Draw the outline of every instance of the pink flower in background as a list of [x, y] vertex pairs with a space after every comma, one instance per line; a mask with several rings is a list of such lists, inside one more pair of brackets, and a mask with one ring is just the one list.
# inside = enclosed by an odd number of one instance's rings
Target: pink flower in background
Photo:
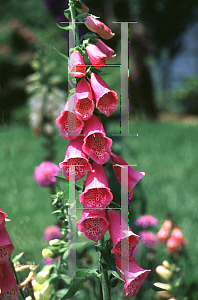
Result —
[[182, 233], [180, 229], [178, 228], [174, 228], [171, 233], [171, 237], [167, 240], [167, 248], [170, 253], [179, 252], [181, 251], [183, 247], [187, 244], [187, 240], [184, 238]]
[[60, 134], [63, 138], [68, 139], [76, 139], [77, 137], [81, 132], [84, 125], [83, 121], [76, 115], [76, 94], [72, 94], [68, 99], [63, 110], [62, 112], [61, 110], [61, 114], [56, 120], [56, 122], [59, 128]]
[[85, 75], [86, 67], [83, 60], [82, 56], [79, 51], [75, 51], [70, 55], [69, 60], [69, 67], [68, 72], [70, 76], [75, 77], [84, 77]]
[[16, 286], [16, 283], [12, 269], [9, 262], [7, 261], [1, 264], [0, 265], [0, 299], [1, 297], [1, 293], [3, 294], [9, 291], [11, 288]]
[[[46, 264], [51, 265], [53, 262], [53, 258], [49, 257], [45, 257], [47, 258], [43, 258], [43, 259], [45, 263]], [[60, 261], [60, 257], [57, 257], [55, 258], [58, 263]]]
[[[132, 253], [135, 248], [139, 242], [138, 235], [135, 234], [130, 228], [127, 223], [122, 217], [120, 214], [109, 208], [108, 212], [107, 219], [109, 222], [109, 233], [114, 246], [111, 252], [115, 254], [118, 254], [125, 258], [133, 259], [133, 257]], [[125, 229], [121, 231], [121, 229]]]
[[117, 109], [119, 102], [116, 92], [111, 90], [104, 80], [99, 76], [93, 73], [92, 72], [90, 80], [91, 86], [93, 90], [94, 94], [94, 99], [96, 103], [96, 107], [99, 111], [107, 116], [109, 116], [114, 113]]
[[80, 203], [84, 205], [84, 208], [86, 208], [90, 209], [92, 213], [98, 213], [98, 209], [105, 208], [112, 201], [113, 197], [113, 196], [108, 186], [108, 181], [106, 173], [104, 167], [98, 164], [94, 163], [93, 165], [92, 163], [92, 171], [88, 172], [86, 180], [85, 188], [84, 192], [79, 195], [79, 199]]
[[7, 218], [8, 217], [6, 213], [1, 210], [1, 207], [0, 210], [0, 231], [5, 225], [5, 218]]
[[98, 41], [96, 45], [107, 57], [107, 62], [109, 59], [109, 61], [114, 59], [116, 55], [113, 55], [114, 51], [113, 49], [108, 46], [101, 40], [97, 38], [96, 40]]
[[169, 237], [170, 230], [166, 228], [163, 227], [158, 231], [157, 236], [158, 240], [160, 243], [164, 243]]
[[59, 174], [59, 167], [55, 164], [49, 161], [43, 161], [39, 166], [35, 167], [34, 176], [35, 181], [36, 179], [37, 184], [43, 187], [48, 187], [52, 185], [57, 179], [53, 176], [58, 176]]
[[153, 232], [145, 230], [140, 232], [139, 233], [142, 244], [146, 245], [149, 248], [155, 248], [157, 243], [158, 243], [157, 237], [156, 236]]
[[14, 249], [14, 247], [6, 230], [5, 227], [0, 230], [0, 264], [5, 263], [9, 258]]
[[101, 210], [99, 213], [95, 214], [93, 214], [87, 210], [83, 210], [82, 217], [82, 219], [81, 220], [77, 222], [77, 227], [80, 232], [89, 239], [94, 241], [97, 242], [102, 238], [108, 229], [109, 225], [109, 222], [106, 220], [105, 215], [105, 210]]
[[87, 120], [88, 119], [92, 116], [95, 106], [93, 101], [93, 97], [91, 87], [87, 80], [84, 78], [78, 82], [76, 89], [76, 113], [79, 119], [83, 120]]
[[[62, 170], [62, 172], [66, 179], [71, 181], [80, 179], [84, 177], [86, 173], [86, 170], [88, 173], [91, 169], [91, 165], [89, 164], [88, 157], [82, 150], [83, 140], [83, 136], [79, 136], [74, 140], [70, 140], [70, 141], [67, 148], [64, 161], [59, 164], [59, 165]], [[69, 176], [69, 172], [70, 174], [70, 179]]]
[[113, 164], [113, 169], [117, 179], [120, 184], [121, 184], [121, 166], [126, 165], [128, 166], [128, 181], [127, 183], [127, 179], [122, 181], [123, 186], [127, 191], [128, 189], [129, 196], [129, 200], [131, 200], [133, 196], [133, 190], [134, 186], [138, 183], [139, 180], [145, 176], [145, 173], [143, 172], [139, 172], [135, 170], [127, 164], [127, 162], [117, 155], [115, 153], [111, 152], [111, 161], [116, 164]]
[[95, 45], [90, 43], [86, 46], [86, 50], [88, 55], [88, 57], [92, 65], [97, 69], [99, 69], [106, 64], [107, 56]]
[[43, 235], [44, 239], [46, 239], [48, 241], [55, 239], [58, 239], [62, 237], [61, 228], [59, 226], [55, 225], [51, 225], [47, 227], [44, 231]]
[[93, 32], [97, 33], [98, 35], [104, 39], [111, 39], [115, 34], [103, 23], [97, 19], [93, 17], [89, 16], [86, 16], [85, 23], [86, 27]]
[[92, 116], [89, 120], [85, 121], [84, 128], [84, 142], [82, 148], [83, 151], [89, 156], [97, 163], [99, 164], [103, 164], [105, 163], [109, 160], [111, 151], [110, 148], [112, 144], [112, 140], [111, 139], [107, 137], [102, 124], [100, 120], [97, 116], [93, 115]]
[[154, 217], [151, 215], [150, 215], [147, 214], [143, 215], [136, 220], [135, 223], [138, 226], [140, 226], [144, 228], [151, 227], [149, 226], [154, 226], [158, 224], [158, 220]]
[[132, 297], [136, 295], [146, 278], [150, 270], [146, 270], [142, 269], [134, 258], [133, 259], [128, 261], [127, 259], [123, 258], [121, 258], [119, 254], [115, 254], [115, 259], [118, 272], [122, 278], [125, 282], [124, 289], [125, 293], [125, 297]]

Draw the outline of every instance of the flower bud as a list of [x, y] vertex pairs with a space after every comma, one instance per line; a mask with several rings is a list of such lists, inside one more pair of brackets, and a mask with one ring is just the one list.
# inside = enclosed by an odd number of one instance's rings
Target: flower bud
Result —
[[42, 284], [49, 278], [50, 274], [51, 266], [46, 266], [45, 268], [38, 273], [37, 273], [35, 277], [36, 281], [40, 284]]
[[168, 229], [166, 230], [170, 230], [172, 228], [172, 224], [171, 220], [165, 220], [163, 224], [162, 223], [162, 227]]
[[41, 284], [40, 284], [34, 279], [33, 281], [32, 279], [32, 283], [33, 291], [36, 292], [40, 292], [40, 291], [45, 285], [45, 283]]
[[49, 241], [49, 245], [52, 246], [53, 250], [59, 250], [61, 247], [63, 243], [64, 245], [64, 242], [58, 239], [54, 239]]
[[164, 267], [165, 266], [160, 265], [158, 266], [157, 266], [156, 270], [157, 274], [161, 276], [162, 278], [166, 279], [170, 279], [172, 275], [172, 272]]
[[157, 235], [158, 241], [161, 243], [163, 243], [168, 239], [169, 235], [169, 229], [167, 229], [164, 227], [163, 227], [158, 231]]
[[163, 266], [168, 269], [170, 268], [170, 265], [168, 261], [166, 260], [165, 259], [162, 263]]
[[164, 289], [167, 291], [158, 291], [157, 294], [162, 297], [168, 299], [173, 296], [169, 291], [173, 290], [172, 289], [171, 285], [162, 283], [161, 282], [157, 282], [155, 283], [154, 284], [154, 285], [162, 289]]
[[51, 298], [52, 294], [52, 293], [54, 290], [54, 285], [49, 283], [49, 280], [41, 290], [40, 292], [41, 298], [43, 300], [49, 300]]
[[54, 252], [53, 254], [52, 250], [46, 248], [42, 250], [42, 254], [43, 258], [53, 257], [54, 256]]
[[80, 0], [81, 1], [76, 1], [76, 9], [78, 13], [88, 13], [89, 12], [89, 8]]

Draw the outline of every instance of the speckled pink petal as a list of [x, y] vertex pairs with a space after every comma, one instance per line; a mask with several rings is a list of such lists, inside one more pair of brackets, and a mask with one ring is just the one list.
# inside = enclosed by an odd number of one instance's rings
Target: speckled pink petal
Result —
[[95, 106], [93, 101], [93, 97], [91, 87], [87, 80], [84, 78], [78, 82], [76, 89], [76, 113], [79, 119], [84, 120], [86, 120], [90, 118], [93, 114], [93, 113]]
[[97, 69], [99, 69], [106, 64], [107, 57], [96, 45], [92, 44], [88, 44], [86, 48], [86, 49], [88, 56], [89, 59], [92, 65]]
[[14, 248], [14, 247], [6, 230], [5, 227], [0, 230], [0, 264], [5, 263], [7, 261], [11, 254]]
[[[92, 169], [90, 163], [89, 165], [88, 157], [83, 151], [82, 153], [83, 136], [79, 136], [74, 140], [70, 140], [70, 141], [67, 148], [64, 161], [59, 164], [59, 166], [62, 170], [63, 175], [65, 176], [68, 181], [69, 179], [69, 171], [71, 176], [70, 178], [70, 182], [71, 181], [71, 177], [76, 180], [80, 179], [84, 177], [86, 173], [86, 171], [88, 172]], [[75, 177], [73, 176], [75, 173]]]
[[61, 114], [56, 120], [56, 122], [59, 128], [60, 134], [63, 138], [68, 139], [76, 139], [76, 138], [81, 132], [84, 125], [83, 121], [79, 119], [77, 115], [76, 114], [76, 94], [73, 94], [73, 95], [69, 97]]
[[113, 197], [113, 196], [108, 187], [108, 181], [106, 173], [104, 167], [98, 164], [94, 163], [92, 166], [92, 171], [89, 172], [86, 179], [85, 190], [84, 192], [79, 195], [79, 199], [81, 204], [83, 204], [86, 208], [90, 209], [93, 214], [97, 213], [98, 211], [97, 209], [105, 208], [112, 201]]
[[128, 260], [124, 258], [120, 258], [120, 255], [116, 254], [115, 256], [116, 264], [118, 271], [120, 275], [125, 281], [124, 289], [125, 293], [125, 297], [131, 297], [135, 296], [138, 292], [140, 287], [141, 287], [147, 276], [150, 271], [151, 270], [146, 270], [142, 269], [134, 258], [132, 260]]
[[7, 292], [10, 288], [16, 285], [16, 283], [12, 269], [9, 262], [7, 261], [4, 263], [0, 264], [0, 283], [1, 293], [3, 293]]
[[[139, 242], [138, 235], [135, 234], [130, 228], [127, 223], [122, 217], [119, 213], [115, 212], [112, 208], [108, 210], [107, 219], [110, 222], [109, 229], [110, 236], [114, 246], [111, 252], [115, 254], [121, 254], [122, 257], [126, 258], [133, 259], [133, 257], [132, 252]], [[121, 230], [121, 219], [122, 221], [122, 233]]]
[[112, 140], [106, 136], [103, 126], [100, 120], [97, 116], [93, 115], [92, 116], [89, 120], [85, 121], [84, 128], [83, 133], [84, 131], [84, 142], [82, 148], [83, 151], [95, 161], [95, 162], [99, 164], [103, 164], [107, 162], [109, 160], [111, 151], [110, 148], [112, 144]]
[[81, 220], [77, 222], [77, 227], [81, 233], [89, 239], [94, 241], [97, 242], [102, 238], [108, 229], [109, 225], [109, 223], [105, 218], [105, 210], [100, 211], [100, 213], [94, 214], [93, 214], [88, 211], [83, 210], [82, 217], [82, 219]]
[[112, 60], [115, 56], [114, 54], [113, 56], [114, 50], [107, 45], [101, 40], [97, 38], [96, 40], [98, 41], [96, 45], [107, 57], [107, 60]]
[[114, 113], [117, 109], [119, 102], [116, 92], [115, 92], [111, 90], [110, 89], [104, 80], [99, 76], [93, 73], [92, 72], [90, 80], [91, 86], [93, 90], [95, 98], [94, 99], [96, 103], [96, 106], [99, 111], [107, 116], [109, 116]]

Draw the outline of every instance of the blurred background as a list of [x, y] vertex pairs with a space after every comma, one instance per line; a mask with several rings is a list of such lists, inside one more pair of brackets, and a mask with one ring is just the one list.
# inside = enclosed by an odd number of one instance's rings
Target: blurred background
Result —
[[[104, 42], [114, 49], [117, 55], [112, 64], [120, 64], [120, 25], [111, 22], [120, 21], [137, 21], [137, 24], [129, 24], [129, 104], [130, 116], [129, 133], [139, 135], [131, 137], [115, 137], [111, 135], [120, 132], [119, 109], [109, 118], [104, 117], [105, 129], [109, 137], [113, 139], [112, 151], [120, 155], [130, 164], [137, 164], [136, 170], [145, 172], [146, 176], [138, 184], [134, 192], [133, 202], [131, 206], [132, 224], [141, 214], [148, 213], [156, 217], [159, 221], [155, 234], [168, 215], [178, 224], [187, 240], [188, 259], [183, 260], [189, 292], [189, 299], [197, 299], [198, 291], [196, 283], [198, 279], [197, 255], [198, 247], [197, 227], [198, 223], [198, 208], [197, 204], [198, 186], [197, 182], [198, 156], [198, 23], [198, 0], [183, 1], [173, 0], [106, 0], [97, 1], [85, 0], [84, 2], [90, 9], [90, 13], [100, 17], [101, 21], [111, 28], [115, 35], [111, 40]], [[43, 238], [43, 230], [48, 226], [57, 222], [51, 214], [51, 191], [38, 186], [33, 178], [34, 168], [44, 160], [54, 161], [57, 165], [63, 160], [68, 142], [59, 136], [55, 121], [63, 108], [67, 97], [67, 61], [57, 51], [68, 56], [68, 32], [58, 28], [56, 23], [67, 20], [62, 12], [68, 7], [68, 2], [63, 0], [28, 0], [24, 2], [13, 0], [6, 0], [0, 8], [0, 114], [0, 175], [1, 209], [6, 212], [11, 220], [6, 227], [15, 246], [15, 254], [25, 251], [25, 259], [39, 263], [42, 258], [40, 253], [47, 243]], [[102, 76], [109, 86], [120, 96], [120, 67], [104, 67]], [[110, 166], [107, 166], [110, 187], [116, 196], [118, 190]], [[86, 26], [80, 25], [80, 34], [87, 32]], [[158, 259], [167, 257], [165, 253], [160, 252]], [[60, 188], [65, 189], [65, 183], [60, 183]]]

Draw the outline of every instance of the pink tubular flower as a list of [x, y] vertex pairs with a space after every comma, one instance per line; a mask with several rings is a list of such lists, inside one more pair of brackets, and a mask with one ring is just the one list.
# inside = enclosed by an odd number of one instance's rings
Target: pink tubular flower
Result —
[[13, 251], [14, 247], [6, 230], [5, 227], [0, 230], [0, 264], [4, 263], [8, 260], [10, 256]]
[[133, 257], [132, 253], [135, 248], [139, 242], [138, 237], [130, 228], [127, 223], [122, 217], [120, 214], [111, 209], [109, 209], [107, 217], [107, 219], [110, 223], [109, 228], [109, 233], [114, 246], [111, 252], [115, 254], [118, 254], [127, 259], [127, 258], [132, 261]]
[[[86, 173], [86, 170], [88, 173], [91, 169], [91, 165], [89, 164], [88, 157], [82, 150], [83, 140], [83, 136], [78, 136], [75, 140], [71, 140], [68, 145], [66, 152], [64, 161], [59, 164], [59, 165], [62, 170], [62, 172], [66, 179], [71, 181], [80, 179], [84, 177]], [[76, 176], [74, 178], [73, 174], [74, 175]], [[70, 174], [70, 179], [69, 177]]]
[[115, 259], [118, 272], [122, 278], [125, 282], [124, 289], [125, 293], [125, 297], [132, 297], [136, 295], [139, 289], [142, 285], [146, 278], [148, 273], [151, 271], [142, 269], [134, 258], [133, 259], [128, 261], [127, 259], [123, 258], [121, 259], [119, 254], [115, 254]]
[[[0, 264], [0, 299], [1, 297], [1, 293], [3, 294], [9, 291], [12, 287], [16, 286], [16, 283], [12, 269], [8, 261], [7, 261], [4, 263]], [[13, 297], [12, 299], [14, 299]]]
[[61, 136], [66, 139], [76, 139], [76, 137], [80, 134], [82, 129], [84, 125], [83, 121], [76, 115], [76, 94], [72, 94], [68, 99], [65, 105], [64, 109], [61, 113], [61, 114], [56, 120], [56, 122], [59, 128]]
[[103, 126], [100, 120], [97, 116], [93, 115], [92, 116], [89, 120], [85, 121], [84, 128], [84, 142], [82, 148], [83, 151], [89, 156], [97, 163], [99, 164], [103, 164], [107, 162], [109, 160], [111, 151], [110, 148], [112, 144], [112, 140], [106, 136]]
[[75, 51], [70, 55], [69, 60], [69, 65], [68, 72], [70, 76], [75, 77], [84, 77], [85, 75], [86, 67], [83, 60], [82, 56], [79, 51]]
[[61, 228], [59, 226], [55, 225], [51, 225], [47, 227], [44, 231], [43, 236], [45, 240], [49, 241], [54, 239], [58, 239], [62, 237]]
[[110, 61], [114, 59], [116, 55], [113, 55], [114, 51], [113, 49], [108, 46], [101, 40], [97, 38], [96, 40], [98, 41], [96, 45], [107, 57], [107, 61]]
[[5, 225], [5, 218], [7, 218], [8, 217], [6, 213], [1, 210], [1, 207], [0, 210], [0, 231]]
[[93, 32], [97, 33], [98, 35], [104, 39], [111, 39], [115, 34], [103, 23], [97, 19], [93, 17], [89, 16], [86, 16], [85, 23], [86, 27]]
[[90, 171], [87, 175], [85, 187], [85, 191], [79, 195], [79, 202], [85, 206], [83, 207], [88, 209], [93, 213], [97, 213], [100, 211], [97, 209], [105, 208], [112, 201], [113, 197], [113, 196], [108, 186], [108, 181], [107, 177], [106, 172], [103, 166], [102, 166], [95, 163], [92, 165], [92, 171]]
[[93, 73], [91, 75], [90, 81], [94, 94], [95, 98], [96, 106], [99, 111], [107, 116], [109, 116], [115, 112], [119, 103], [116, 92], [111, 90], [110, 89], [103, 79], [99, 76]]
[[99, 69], [103, 67], [106, 63], [107, 56], [95, 45], [90, 43], [86, 46], [86, 50], [88, 55], [88, 57], [92, 65], [97, 69]]
[[149, 248], [155, 248], [158, 241], [157, 242], [157, 238], [156, 236], [153, 232], [145, 230], [140, 232], [139, 233], [142, 244], [146, 245]]
[[81, 233], [89, 239], [94, 241], [97, 242], [102, 238], [108, 229], [109, 225], [109, 223], [105, 218], [105, 210], [101, 210], [99, 213], [95, 214], [93, 214], [87, 210], [83, 210], [82, 217], [82, 219], [81, 220], [77, 222], [77, 227]]
[[183, 247], [187, 244], [187, 240], [184, 238], [182, 233], [180, 229], [178, 228], [174, 228], [171, 234], [171, 236], [167, 241], [167, 248], [170, 253], [179, 252], [181, 251]]
[[158, 224], [158, 220], [154, 217], [151, 215], [146, 214], [144, 215], [143, 215], [136, 220], [135, 223], [138, 226], [142, 226], [140, 227], [146, 228], [150, 226], [154, 226]]
[[80, 120], [86, 120], [88, 119], [92, 116], [94, 109], [95, 105], [94, 107], [93, 97], [90, 85], [84, 77], [83, 79], [78, 82], [76, 89], [76, 114]]
[[55, 164], [49, 161], [43, 161], [39, 166], [35, 167], [34, 176], [35, 181], [36, 179], [37, 184], [43, 187], [48, 187], [52, 185], [57, 179], [53, 176], [58, 176], [59, 174], [59, 167]]
[[129, 196], [129, 200], [131, 200], [133, 196], [133, 189], [136, 184], [137, 184], [139, 180], [145, 176], [145, 173], [143, 172], [139, 172], [135, 170], [131, 167], [120, 157], [112, 152], [111, 153], [111, 161], [116, 164], [113, 164], [113, 166], [114, 172], [119, 183], [121, 184], [121, 166], [126, 165], [128, 166], [128, 183], [127, 180], [122, 180], [122, 182], [124, 182], [123, 186], [127, 191], [128, 189]]
[[178, 228], [174, 228], [171, 233], [171, 237], [173, 237], [178, 240], [181, 240], [183, 237], [183, 235], [180, 229]]

